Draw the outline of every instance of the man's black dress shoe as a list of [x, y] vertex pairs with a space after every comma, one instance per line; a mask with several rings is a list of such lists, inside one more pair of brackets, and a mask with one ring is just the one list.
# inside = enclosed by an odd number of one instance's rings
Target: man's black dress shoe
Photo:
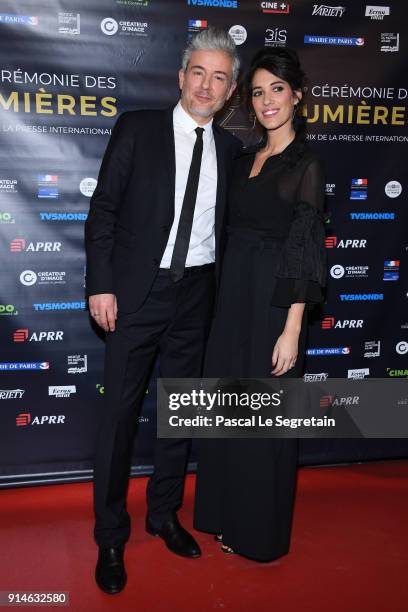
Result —
[[161, 537], [170, 551], [182, 557], [197, 558], [201, 556], [201, 551], [199, 546], [191, 534], [181, 526], [176, 515], [175, 515], [168, 520], [162, 523], [160, 529], [153, 526], [148, 516], [146, 518], [146, 531], [151, 535]]
[[124, 548], [122, 545], [121, 547], [99, 548], [99, 554], [95, 574], [95, 578], [98, 585], [103, 591], [109, 594], [114, 594], [119, 592], [125, 587], [127, 579], [123, 559]]

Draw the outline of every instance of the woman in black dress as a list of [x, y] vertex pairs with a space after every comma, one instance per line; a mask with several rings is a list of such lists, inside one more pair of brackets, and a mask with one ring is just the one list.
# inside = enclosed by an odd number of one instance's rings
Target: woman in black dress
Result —
[[[206, 354], [205, 377], [266, 378], [272, 376], [301, 377], [305, 348], [307, 305], [320, 302], [326, 274], [323, 217], [324, 181], [320, 163], [307, 145], [303, 120], [297, 118], [304, 90], [304, 75], [295, 52], [284, 49], [261, 50], [253, 59], [247, 78], [247, 91], [253, 111], [264, 132], [264, 137], [260, 145], [249, 149], [237, 160], [229, 198], [228, 239], [224, 257], [217, 307]], [[195, 528], [215, 534], [226, 552], [234, 552], [261, 561], [269, 561], [287, 553], [289, 548], [297, 465], [297, 439], [244, 439], [204, 439], [200, 447], [195, 510]]]

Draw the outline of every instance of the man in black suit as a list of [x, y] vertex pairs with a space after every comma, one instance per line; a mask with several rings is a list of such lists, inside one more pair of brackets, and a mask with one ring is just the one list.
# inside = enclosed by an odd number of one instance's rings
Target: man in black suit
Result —
[[[86, 224], [87, 288], [91, 316], [107, 332], [105, 362], [105, 401], [95, 457], [94, 492], [96, 521], [94, 535], [99, 548], [96, 582], [107, 593], [118, 593], [126, 584], [126, 574], [123, 559], [124, 546], [130, 535], [130, 520], [126, 505], [132, 446], [141, 404], [154, 360], [159, 352], [161, 376], [166, 377], [199, 377], [212, 311], [216, 280], [218, 276], [222, 246], [227, 184], [233, 161], [240, 149], [239, 141], [213, 123], [213, 117], [234, 92], [239, 66], [234, 43], [224, 31], [212, 28], [201, 32], [192, 39], [184, 53], [179, 78], [181, 99], [174, 109], [128, 112], [119, 117], [105, 153]], [[172, 552], [185, 557], [200, 557], [201, 551], [195, 540], [178, 522], [176, 511], [181, 505], [190, 440], [156, 440], [155, 469], [147, 488], [148, 511], [145, 528], [149, 534], [161, 537]]]

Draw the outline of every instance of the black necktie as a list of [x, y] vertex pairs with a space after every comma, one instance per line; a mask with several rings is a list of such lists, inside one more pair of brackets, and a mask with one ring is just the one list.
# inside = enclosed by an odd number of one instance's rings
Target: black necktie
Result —
[[200, 169], [203, 149], [203, 135], [204, 129], [197, 127], [195, 130], [197, 136], [193, 151], [181, 212], [170, 267], [170, 277], [175, 282], [179, 280], [183, 277], [191, 234], [200, 173]]

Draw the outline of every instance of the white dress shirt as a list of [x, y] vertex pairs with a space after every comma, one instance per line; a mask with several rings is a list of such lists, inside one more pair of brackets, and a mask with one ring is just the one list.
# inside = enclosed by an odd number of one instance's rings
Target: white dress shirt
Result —
[[203, 127], [203, 150], [198, 188], [191, 235], [185, 267], [198, 266], [215, 262], [215, 211], [217, 184], [217, 160], [211, 120], [203, 126], [199, 126], [194, 120], [183, 108], [179, 101], [173, 112], [173, 124], [175, 143], [176, 174], [175, 181], [175, 214], [168, 241], [160, 264], [160, 268], [170, 268], [171, 261], [190, 167], [191, 163], [193, 150], [197, 136], [195, 131], [196, 127]]

